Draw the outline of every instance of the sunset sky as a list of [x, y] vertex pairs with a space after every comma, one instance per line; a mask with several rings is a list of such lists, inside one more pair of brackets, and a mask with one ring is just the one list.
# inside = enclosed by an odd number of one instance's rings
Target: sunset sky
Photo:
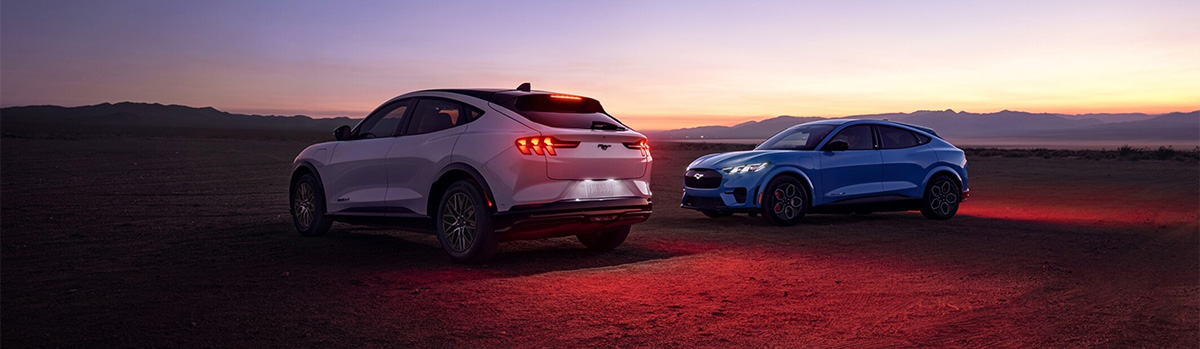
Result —
[[847, 115], [937, 109], [991, 112], [1003, 109], [1061, 113], [1193, 111], [1200, 108], [1200, 1], [687, 1], [559, 1], [538, 3], [519, 1], [458, 2], [336, 1], [3, 1], [0, 10], [0, 106], [50, 104], [70, 106], [126, 101], [207, 106], [238, 113], [361, 117], [386, 99], [411, 90], [457, 87], [512, 88], [528, 80], [534, 88], [585, 95], [599, 99], [612, 114], [638, 129], [662, 129], [711, 124], [730, 124], [780, 115], [839, 117]]

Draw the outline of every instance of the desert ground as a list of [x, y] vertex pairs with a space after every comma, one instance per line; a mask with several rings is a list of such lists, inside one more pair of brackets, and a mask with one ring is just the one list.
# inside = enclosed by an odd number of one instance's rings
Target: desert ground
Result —
[[972, 195], [952, 221], [930, 221], [915, 212], [809, 216], [797, 227], [775, 227], [745, 215], [713, 219], [678, 207], [683, 169], [693, 159], [721, 147], [657, 144], [654, 149], [654, 214], [615, 252], [588, 252], [573, 237], [506, 243], [489, 264], [476, 266], [452, 264], [430, 234], [336, 224], [328, 237], [304, 238], [294, 232], [286, 206], [289, 162], [311, 140], [265, 135], [139, 134], [66, 136], [9, 134], [2, 141], [0, 236], [0, 347], [42, 347], [624, 347], [825, 347], [829, 346], [1074, 347], [1196, 347], [1200, 342], [1200, 170], [1195, 161], [1176, 161], [986, 156], [968, 157]]

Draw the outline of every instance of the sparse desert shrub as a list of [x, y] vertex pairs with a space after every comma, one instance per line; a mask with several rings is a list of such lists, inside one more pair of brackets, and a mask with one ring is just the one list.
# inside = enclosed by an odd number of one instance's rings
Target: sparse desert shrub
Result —
[[1161, 146], [1152, 153], [1153, 157], [1159, 160], [1167, 160], [1172, 159], [1176, 156], [1176, 151], [1170, 146]]

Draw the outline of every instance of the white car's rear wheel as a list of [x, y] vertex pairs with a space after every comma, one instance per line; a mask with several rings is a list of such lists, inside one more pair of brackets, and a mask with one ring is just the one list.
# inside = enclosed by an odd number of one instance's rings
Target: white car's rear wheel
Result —
[[442, 197], [435, 217], [439, 241], [446, 252], [455, 262], [466, 263], [482, 263], [491, 258], [497, 250], [499, 240], [492, 228], [492, 218], [480, 189], [472, 181], [462, 180], [449, 186]]

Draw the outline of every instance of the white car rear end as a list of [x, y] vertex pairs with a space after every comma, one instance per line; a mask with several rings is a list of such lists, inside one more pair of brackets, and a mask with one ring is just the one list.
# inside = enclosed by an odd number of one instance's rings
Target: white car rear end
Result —
[[[417, 220], [416, 226], [432, 226], [447, 251], [456, 261], [479, 262], [491, 257], [497, 241], [575, 235], [590, 249], [612, 250], [623, 241], [631, 225], [646, 220], [651, 212], [650, 174], [652, 159], [646, 138], [605, 112], [598, 101], [586, 97], [531, 90], [524, 84], [516, 90], [425, 90], [402, 95], [384, 104], [356, 127], [337, 130], [338, 141], [313, 145], [297, 156], [292, 176], [293, 212], [299, 232], [305, 235], [321, 235], [328, 229], [329, 221], [387, 224], [392, 220]], [[398, 124], [369, 135], [363, 129], [378, 129], [382, 119]]]

